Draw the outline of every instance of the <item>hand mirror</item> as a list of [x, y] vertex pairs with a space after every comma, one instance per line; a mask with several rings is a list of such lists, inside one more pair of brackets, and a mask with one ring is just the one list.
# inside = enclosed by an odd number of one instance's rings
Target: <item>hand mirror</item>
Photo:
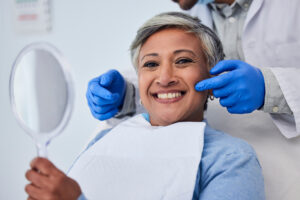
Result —
[[32, 137], [37, 147], [38, 152], [38, 156], [47, 157], [47, 146], [54, 137], [61, 133], [68, 122], [70, 118], [73, 106], [74, 95], [73, 92], [73, 86], [69, 66], [60, 52], [53, 46], [47, 43], [34, 43], [25, 47], [18, 55], [12, 67], [10, 78], [10, 100], [13, 111], [17, 120], [26, 133]]

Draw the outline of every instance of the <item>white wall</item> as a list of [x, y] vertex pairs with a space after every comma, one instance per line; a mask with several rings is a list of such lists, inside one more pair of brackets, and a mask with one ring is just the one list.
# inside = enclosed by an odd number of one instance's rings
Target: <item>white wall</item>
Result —
[[39, 41], [47, 41], [53, 44], [61, 50], [70, 63], [74, 74], [76, 95], [74, 112], [70, 122], [64, 132], [49, 145], [49, 158], [62, 170], [66, 171], [98, 123], [90, 115], [85, 98], [85, 93], [88, 80], [112, 68], [121, 69], [127, 69], [131, 67], [128, 49], [138, 27], [147, 19], [158, 13], [165, 11], [179, 10], [176, 4], [169, 0], [123, 0], [115, 1], [93, 0], [85, 1], [63, 0], [52, 0], [53, 31], [49, 34], [30, 36], [16, 34], [13, 25], [12, 0], [0, 0], [0, 125], [1, 129], [0, 138], [0, 199], [26, 199], [24, 188], [26, 181], [24, 175], [29, 166], [30, 160], [36, 156], [36, 150], [32, 141], [18, 125], [10, 108], [8, 89], [10, 69], [17, 54], [27, 43]]

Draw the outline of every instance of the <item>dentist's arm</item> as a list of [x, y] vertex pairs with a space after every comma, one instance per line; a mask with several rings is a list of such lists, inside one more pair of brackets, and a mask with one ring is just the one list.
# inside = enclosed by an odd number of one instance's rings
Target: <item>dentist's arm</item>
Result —
[[31, 169], [26, 172], [26, 177], [30, 182], [25, 188], [25, 190], [28, 195], [28, 199], [37, 199], [41, 200], [45, 199], [60, 200], [72, 200], [85, 199], [77, 182], [67, 176], [61, 171], [57, 168], [48, 160], [44, 158], [35, 158], [31, 163]]
[[201, 91], [205, 90], [212, 89], [215, 97], [220, 98], [220, 103], [222, 106], [227, 108], [228, 112], [241, 114], [244, 113], [250, 113], [257, 109], [261, 108], [264, 104], [265, 92], [265, 82], [264, 77], [261, 70], [246, 63], [238, 60], [225, 60], [220, 62], [214, 67], [209, 72], [213, 75], [219, 75], [214, 77], [204, 80], [196, 84], [195, 88], [197, 91]]

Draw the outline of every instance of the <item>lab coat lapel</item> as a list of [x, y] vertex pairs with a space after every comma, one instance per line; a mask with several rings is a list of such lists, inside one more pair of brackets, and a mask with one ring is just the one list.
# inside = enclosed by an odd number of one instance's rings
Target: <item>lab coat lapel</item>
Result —
[[208, 6], [201, 4], [197, 3], [193, 8], [188, 11], [183, 11], [186, 13], [192, 16], [197, 17], [200, 19], [202, 23], [212, 29], [213, 27], [213, 23], [211, 11], [209, 10]]
[[250, 7], [244, 24], [243, 31], [244, 33], [248, 31], [246, 30], [251, 20], [253, 20], [255, 16], [261, 8], [263, 4], [264, 0], [253, 0], [253, 2], [252, 2]]

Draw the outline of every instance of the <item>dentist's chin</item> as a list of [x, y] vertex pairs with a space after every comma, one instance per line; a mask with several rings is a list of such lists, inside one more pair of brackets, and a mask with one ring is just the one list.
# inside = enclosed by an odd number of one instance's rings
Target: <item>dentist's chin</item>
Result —
[[192, 8], [198, 1], [199, 0], [171, 0], [174, 2], [179, 4], [180, 8], [184, 10], [188, 10]]

